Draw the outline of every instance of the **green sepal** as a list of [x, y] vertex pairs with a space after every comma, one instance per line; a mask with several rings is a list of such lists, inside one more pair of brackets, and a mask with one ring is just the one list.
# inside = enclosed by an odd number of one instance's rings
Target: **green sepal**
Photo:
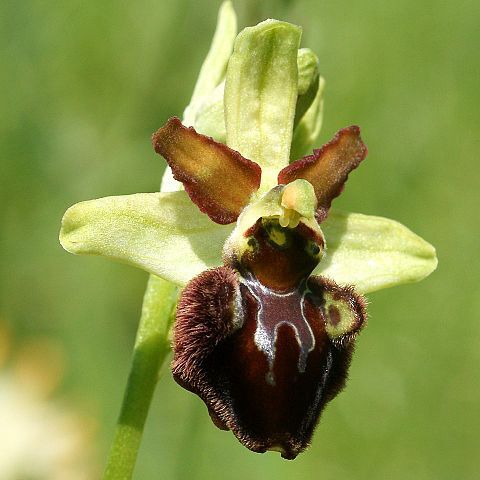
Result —
[[218, 142], [226, 144], [226, 133], [224, 113], [224, 88], [225, 84], [223, 81], [209, 96], [202, 104], [199, 108], [196, 115], [194, 125], [197, 132], [211, 137]]
[[[318, 64], [318, 58], [309, 48], [303, 48], [298, 50], [297, 60], [298, 74], [298, 94], [295, 115], [295, 126], [297, 125], [311, 105], [315, 100], [318, 90], [319, 81]], [[194, 125], [197, 132], [210, 136], [219, 142], [226, 143], [226, 134], [224, 110], [224, 92], [225, 82], [221, 82], [209, 95], [198, 108], [195, 117]]]
[[187, 126], [195, 126], [194, 124], [197, 111], [201, 105], [222, 81], [224, 80], [228, 61], [232, 52], [235, 39], [237, 32], [237, 19], [231, 1], [224, 1], [219, 10], [216, 28], [210, 49], [203, 63], [189, 104], [184, 112], [183, 123]]
[[319, 63], [318, 58], [314, 52], [307, 48], [303, 48], [298, 51], [297, 61], [298, 73], [298, 95], [294, 123], [294, 130], [304, 115], [308, 110], [314, 101], [318, 91], [319, 81]]
[[310, 154], [321, 130], [323, 118], [323, 97], [325, 85], [325, 81], [323, 77], [319, 77], [317, 91], [314, 99], [308, 109], [300, 119], [295, 127], [293, 135], [290, 156], [290, 160], [294, 161], [302, 157], [307, 154]]
[[232, 55], [227, 68], [225, 92], [225, 116], [227, 145], [262, 167], [262, 183], [259, 193], [263, 193], [276, 185], [278, 171], [288, 165], [297, 97], [297, 53], [301, 35], [301, 28], [294, 25], [274, 20], [267, 20], [257, 25], [244, 29], [237, 37]]
[[164, 193], [143, 193], [130, 195], [109, 197], [78, 203], [67, 210], [63, 218], [59, 241], [68, 252], [76, 254], [100, 255], [138, 267], [179, 285], [183, 285], [204, 270], [221, 265], [222, 246], [233, 229], [232, 225], [220, 226], [211, 221], [206, 215], [200, 214], [196, 206], [184, 191]]
[[[232, 51], [237, 32], [237, 19], [231, 1], [224, 1], [220, 8], [215, 32], [210, 49], [203, 63], [189, 104], [184, 111], [182, 122], [187, 126], [194, 126], [198, 132], [211, 136], [220, 142], [225, 143], [225, 132], [222, 137], [216, 133], [216, 123], [218, 119], [218, 113], [217, 102], [221, 101], [221, 112], [222, 124], [217, 125], [220, 131], [224, 131], [223, 108], [223, 85], [228, 61]], [[161, 180], [161, 191], [170, 192], [184, 189], [182, 184], [174, 179], [171, 168], [167, 167]], [[215, 115], [210, 119], [212, 113], [207, 105], [215, 104]], [[197, 128], [197, 123], [202, 123], [201, 128]], [[220, 99], [218, 98], [219, 92], [220, 87]]]
[[331, 278], [337, 283], [343, 285], [353, 285], [358, 293], [366, 293], [401, 284], [420, 281], [434, 271], [437, 265], [436, 253], [434, 247], [400, 223], [386, 218], [332, 210], [321, 226], [327, 241], [327, 253], [313, 273]]

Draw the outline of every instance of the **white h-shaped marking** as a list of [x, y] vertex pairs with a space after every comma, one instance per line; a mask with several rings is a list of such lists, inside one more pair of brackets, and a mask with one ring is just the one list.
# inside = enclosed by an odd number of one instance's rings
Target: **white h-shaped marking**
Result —
[[[297, 367], [300, 374], [305, 372], [308, 355], [315, 347], [315, 338], [311, 328], [305, 316], [304, 309], [304, 301], [307, 291], [306, 287], [300, 297], [299, 319], [291, 320], [291, 318], [281, 318], [273, 322], [273, 327], [265, 322], [265, 319], [269, 317], [269, 313], [276, 316], [291, 313], [291, 309], [284, 312], [278, 309], [278, 303], [282, 303], [282, 299], [300, 294], [297, 289], [286, 293], [281, 293], [275, 292], [267, 288], [256, 279], [252, 277], [250, 278], [241, 278], [241, 283], [245, 285], [248, 290], [257, 301], [259, 307], [257, 313], [257, 321], [254, 341], [258, 349], [266, 354], [269, 364], [269, 370], [266, 379], [269, 384], [275, 385], [275, 381], [273, 371], [276, 349], [276, 344], [278, 333], [278, 328], [284, 324], [290, 325], [293, 329], [298, 344], [300, 348], [299, 357]], [[263, 299], [273, 297], [277, 299], [272, 301], [274, 305], [270, 306], [264, 303]], [[274, 309], [274, 312], [268, 312], [269, 309]]]

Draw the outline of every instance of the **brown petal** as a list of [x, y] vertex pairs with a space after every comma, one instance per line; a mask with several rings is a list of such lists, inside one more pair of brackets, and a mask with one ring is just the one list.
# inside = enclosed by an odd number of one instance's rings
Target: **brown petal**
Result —
[[350, 172], [357, 167], [362, 160], [366, 157], [367, 149], [360, 136], [360, 130], [358, 126], [350, 126], [339, 131], [332, 140], [320, 148], [314, 151], [313, 155], [303, 157], [281, 170], [278, 176], [278, 184], [287, 184], [299, 178], [309, 181], [314, 187], [318, 202], [317, 218], [319, 222], [327, 216], [332, 200], [340, 194]]
[[153, 135], [152, 140], [155, 151], [164, 157], [171, 168], [175, 179], [182, 182], [187, 192], [194, 203], [215, 222], [221, 224], [226, 224], [234, 222], [251, 197], [259, 189], [261, 177], [261, 169], [257, 164], [245, 158], [239, 153], [216, 141], [209, 137], [197, 133], [192, 127], [186, 128], [177, 117], [173, 117]]

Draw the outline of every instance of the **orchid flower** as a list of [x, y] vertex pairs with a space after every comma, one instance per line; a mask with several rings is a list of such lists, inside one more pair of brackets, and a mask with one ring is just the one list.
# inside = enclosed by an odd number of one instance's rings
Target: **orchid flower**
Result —
[[255, 452], [277, 451], [291, 460], [307, 447], [323, 408], [343, 388], [357, 335], [366, 322], [366, 302], [362, 294], [403, 283], [421, 280], [436, 268], [435, 248], [400, 224], [385, 218], [331, 210], [331, 203], [341, 192], [349, 174], [366, 156], [367, 150], [356, 125], [342, 129], [327, 144], [307, 155], [321, 127], [324, 81], [319, 74], [318, 59], [310, 49], [300, 49], [301, 28], [278, 20], [267, 20], [236, 35], [236, 19], [229, 1], [221, 8], [217, 32], [183, 121], [173, 117], [153, 135], [153, 147], [169, 164], [160, 192], [102, 198], [73, 205], [64, 215], [60, 238], [64, 249], [76, 254], [101, 255], [136, 266], [182, 287], [173, 334], [173, 376], [180, 385], [202, 397], [216, 426], [233, 432], [240, 442]]

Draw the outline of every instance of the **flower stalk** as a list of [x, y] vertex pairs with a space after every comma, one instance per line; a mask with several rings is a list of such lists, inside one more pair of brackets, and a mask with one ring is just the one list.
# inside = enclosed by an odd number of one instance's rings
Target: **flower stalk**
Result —
[[177, 286], [151, 274], [149, 279], [143, 302], [141, 316], [133, 353], [132, 363], [122, 405], [104, 475], [104, 480], [126, 480], [132, 477], [145, 423], [156, 384], [158, 380], [160, 370], [170, 349], [168, 336], [172, 321], [177, 297]]

